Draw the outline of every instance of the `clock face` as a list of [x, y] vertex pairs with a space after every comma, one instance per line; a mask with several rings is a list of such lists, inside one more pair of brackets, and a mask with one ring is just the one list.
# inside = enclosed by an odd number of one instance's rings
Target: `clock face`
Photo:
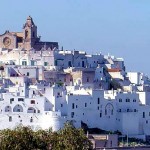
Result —
[[11, 39], [9, 37], [5, 37], [3, 40], [3, 44], [7, 47], [11, 44]]

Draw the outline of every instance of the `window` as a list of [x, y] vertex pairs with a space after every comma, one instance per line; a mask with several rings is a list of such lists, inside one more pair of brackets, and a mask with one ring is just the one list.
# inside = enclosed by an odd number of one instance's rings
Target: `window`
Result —
[[100, 104], [100, 98], [96, 99], [98, 100], [97, 103]]
[[22, 106], [18, 104], [19, 105], [17, 105], [13, 108], [13, 112], [23, 112], [23, 107]]
[[133, 102], [136, 102], [136, 99], [133, 99]]
[[11, 105], [14, 100], [14, 98], [10, 98], [10, 103]]
[[30, 122], [33, 122], [33, 118], [31, 116]]
[[23, 103], [24, 99], [22, 98], [18, 98], [18, 101], [22, 101]]
[[77, 108], [78, 108], [77, 104], [76, 107]]
[[145, 118], [145, 112], [143, 112], [143, 118]]
[[97, 108], [99, 111], [99, 106]]
[[44, 62], [44, 66], [47, 66], [48, 64], [48, 62]]
[[57, 60], [55, 60], [55, 66], [57, 66]]
[[35, 33], [34, 30], [32, 34], [33, 38], [35, 37]]
[[[23, 41], [24, 40], [20, 37], [17, 37], [17, 43], [22, 43]], [[20, 45], [20, 47], [21, 47], [21, 46]], [[13, 51], [13, 53], [14, 53], [14, 52]]]
[[61, 104], [61, 107], [63, 107], [63, 104]]
[[25, 66], [27, 65], [27, 61], [22, 61], [22, 65]]
[[127, 109], [127, 112], [129, 112], [129, 109]]
[[27, 72], [27, 76], [29, 76], [29, 72]]
[[68, 62], [68, 67], [72, 67], [71, 61]]
[[72, 109], [74, 109], [74, 103], [72, 103]]
[[9, 122], [12, 122], [12, 116], [9, 116]]
[[82, 61], [82, 67], [86, 66], [85, 65], [84, 61]]
[[74, 116], [74, 112], [71, 112], [71, 118], [75, 117]]
[[146, 120], [146, 124], [148, 124], [148, 120]]
[[122, 99], [119, 99], [119, 102], [122, 102]]
[[35, 100], [31, 100], [31, 104], [35, 104]]
[[25, 39], [28, 38], [29, 34], [28, 30], [26, 30], [25, 33]]
[[31, 66], [34, 66], [34, 60], [31, 60]]
[[11, 101], [14, 101], [14, 98], [10, 98]]
[[107, 115], [107, 110], [105, 108], [105, 115]]
[[38, 110], [38, 113], [40, 113], [40, 110]]
[[129, 100], [127, 97], [126, 102], [130, 102], [130, 98]]
[[100, 113], [100, 119], [102, 117], [102, 113]]
[[85, 107], [87, 107], [87, 103], [85, 103]]
[[89, 82], [89, 77], [87, 77], [87, 82]]
[[113, 110], [111, 110], [111, 115], [113, 115]]

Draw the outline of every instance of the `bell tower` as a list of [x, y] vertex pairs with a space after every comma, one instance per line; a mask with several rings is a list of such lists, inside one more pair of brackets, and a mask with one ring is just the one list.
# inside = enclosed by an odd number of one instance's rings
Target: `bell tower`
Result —
[[26, 22], [23, 27], [23, 47], [27, 50], [32, 49], [30, 48], [34, 47], [35, 42], [38, 40], [37, 33], [37, 27], [34, 23], [32, 17], [28, 16]]

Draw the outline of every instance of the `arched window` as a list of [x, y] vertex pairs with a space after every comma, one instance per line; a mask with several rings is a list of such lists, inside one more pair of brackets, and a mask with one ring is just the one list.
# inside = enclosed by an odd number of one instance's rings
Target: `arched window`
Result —
[[25, 39], [28, 38], [29, 34], [28, 30], [26, 30], [25, 33]]
[[33, 31], [32, 36], [34, 39], [35, 35], [35, 32]]
[[6, 106], [5, 108], [5, 112], [12, 112], [12, 110], [11, 106]]
[[113, 115], [114, 108], [112, 104], [110, 103], [108, 103], [105, 108], [105, 115], [109, 116]]
[[18, 104], [19, 105], [17, 105], [13, 108], [13, 112], [23, 112], [23, 107], [22, 106]]

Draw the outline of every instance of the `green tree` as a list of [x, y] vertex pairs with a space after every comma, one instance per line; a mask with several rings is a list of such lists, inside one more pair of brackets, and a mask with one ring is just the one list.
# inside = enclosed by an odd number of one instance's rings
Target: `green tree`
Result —
[[69, 150], [87, 150], [91, 148], [91, 143], [85, 135], [83, 129], [77, 129], [69, 123], [67, 123], [61, 131], [60, 129], [58, 136], [57, 149], [62, 150], [62, 149]]
[[2, 150], [13, 150], [11, 149], [22, 150], [24, 149], [29, 150], [34, 149], [36, 145], [35, 142], [36, 142], [34, 136], [33, 137], [33, 132], [31, 128], [27, 127], [19, 127], [21, 126], [17, 127], [16, 129], [12, 130], [9, 129], [3, 130], [0, 132], [0, 146]]
[[62, 130], [56, 132], [52, 132], [52, 130], [51, 129], [47, 130], [42, 130], [34, 131], [29, 127], [24, 127], [20, 126], [16, 128], [13, 130], [7, 129], [0, 131], [0, 149], [3, 150], [49, 150], [86, 150], [90, 149], [91, 144], [90, 142], [85, 135], [83, 130], [81, 129], [77, 129], [70, 124], [66, 124]]

